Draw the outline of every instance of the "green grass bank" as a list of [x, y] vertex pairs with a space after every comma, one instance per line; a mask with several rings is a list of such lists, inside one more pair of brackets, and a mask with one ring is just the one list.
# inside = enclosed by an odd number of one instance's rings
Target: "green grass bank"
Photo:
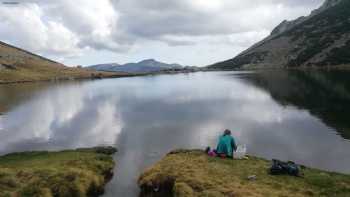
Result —
[[97, 196], [103, 193], [105, 185], [113, 175], [113, 169], [115, 165], [112, 156], [117, 150], [112, 147], [97, 147], [90, 148], [52, 152], [43, 151], [16, 153], [5, 155], [0, 157], [0, 197], [72, 197]]
[[[250, 156], [247, 160], [238, 160], [215, 158], [208, 157], [203, 151], [189, 150], [178, 150], [170, 153], [157, 163], [145, 171], [139, 178], [138, 183], [141, 189], [141, 196], [153, 196], [200, 197], [215, 197], [226, 196], [237, 197], [244, 196], [263, 197], [267, 196], [271, 197], [294, 196], [292, 197], [313, 196], [339, 196], [343, 197], [350, 196], [350, 175], [346, 175], [337, 173], [323, 171], [306, 167], [301, 170], [304, 174], [304, 178], [295, 177], [284, 175], [273, 176], [268, 174], [268, 170], [272, 162], [266, 160]], [[256, 175], [256, 180], [247, 180], [249, 175]]]

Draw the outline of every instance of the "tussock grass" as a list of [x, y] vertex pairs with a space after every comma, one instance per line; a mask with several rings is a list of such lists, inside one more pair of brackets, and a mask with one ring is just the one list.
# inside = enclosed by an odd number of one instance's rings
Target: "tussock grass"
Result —
[[82, 149], [53, 152], [28, 152], [11, 154], [0, 157], [0, 197], [32, 197], [53, 197], [51, 196], [68, 197], [97, 196], [102, 193], [105, 183], [111, 178], [114, 165], [111, 155], [117, 150], [111, 147], [99, 147], [101, 148]]
[[[182, 196], [190, 197], [201, 196], [232, 196], [236, 197], [243, 196], [251, 196], [255, 197], [270, 196], [291, 196], [295, 197], [308, 196], [350, 196], [350, 175], [346, 175], [334, 173], [308, 168], [303, 169], [304, 178], [301, 178], [284, 175], [278, 176], [269, 175], [267, 170], [270, 166], [270, 162], [266, 160], [250, 156], [248, 160], [235, 160], [215, 158], [209, 157], [201, 151], [176, 151], [168, 155], [153, 166], [145, 171], [140, 177], [138, 182], [142, 191], [142, 196], [164, 196], [164, 194], [181, 197]], [[246, 178], [250, 175], [256, 175], [258, 180], [250, 181]]]

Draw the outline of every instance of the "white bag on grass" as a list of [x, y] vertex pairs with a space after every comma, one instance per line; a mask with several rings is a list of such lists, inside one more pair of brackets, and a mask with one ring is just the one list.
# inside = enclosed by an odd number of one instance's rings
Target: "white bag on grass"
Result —
[[246, 145], [244, 144], [245, 145], [240, 145], [238, 146], [236, 151], [235, 151], [233, 155], [234, 159], [243, 159], [246, 155]]

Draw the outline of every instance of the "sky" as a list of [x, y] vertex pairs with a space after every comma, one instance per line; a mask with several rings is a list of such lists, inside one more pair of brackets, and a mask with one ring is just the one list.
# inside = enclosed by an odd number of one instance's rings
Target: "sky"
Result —
[[0, 40], [63, 63], [69, 66], [83, 65], [84, 66], [112, 62], [121, 63], [136, 62], [146, 59], [154, 59], [169, 63], [179, 63], [183, 65], [204, 66], [232, 58], [258, 41], [269, 35], [273, 28], [286, 19], [290, 20], [307, 15], [322, 4], [324, 0], [251, 0], [247, 1], [235, 0], [73, 0], [0, 0]]

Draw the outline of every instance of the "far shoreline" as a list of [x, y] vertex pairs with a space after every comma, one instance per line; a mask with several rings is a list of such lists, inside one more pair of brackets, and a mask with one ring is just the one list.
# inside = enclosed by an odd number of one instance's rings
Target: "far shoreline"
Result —
[[288, 70], [311, 71], [350, 71], [350, 65], [343, 65], [339, 66], [327, 66], [319, 67], [315, 66], [309, 67], [291, 67], [287, 68], [275, 67], [259, 67], [261, 66], [256, 67], [252, 66], [253, 67], [237, 68], [230, 68], [226, 69], [222, 68], [216, 68], [204, 67], [197, 71], [179, 70], [181, 71], [164, 71], [144, 73], [124, 73], [105, 71], [101, 71], [99, 72], [110, 73], [107, 75], [96, 75], [88, 77], [67, 77], [47, 79], [37, 80], [24, 80], [2, 81], [0, 79], [0, 85], [16, 84], [31, 83], [54, 82], [69, 81], [82, 81], [87, 80], [114, 79], [119, 78], [140, 77], [145, 76], [164, 75], [181, 74], [201, 72], [218, 72], [223, 71], [221, 72], [238, 71], [260, 71], [283, 70]]
[[107, 79], [125, 78], [134, 77], [150, 76], [157, 75], [163, 75], [182, 74], [200, 72], [206, 71], [207, 70], [190, 71], [186, 70], [182, 70], [180, 71], [164, 71], [145, 73], [126, 73], [122, 74], [118, 72], [114, 72], [102, 71], [99, 72], [109, 73], [111, 75], [98, 75], [87, 77], [66, 77], [49, 79], [37, 80], [23, 80], [5, 81], [1, 81], [0, 79], [0, 85], [18, 84], [29, 83], [34, 83], [51, 82], [72, 81], [98, 80]]

